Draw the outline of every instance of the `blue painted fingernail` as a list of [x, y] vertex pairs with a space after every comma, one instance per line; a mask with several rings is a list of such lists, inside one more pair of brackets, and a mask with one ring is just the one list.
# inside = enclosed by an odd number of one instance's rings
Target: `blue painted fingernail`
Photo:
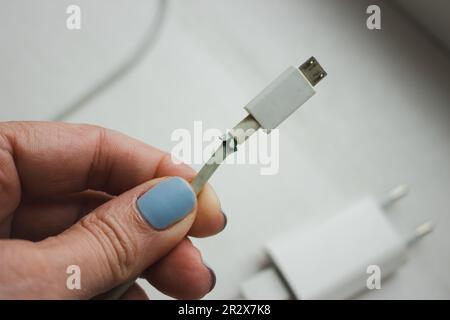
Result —
[[193, 191], [189, 185], [184, 179], [177, 177], [172, 177], [162, 181], [141, 196], [137, 201], [137, 206], [141, 214], [150, 225], [157, 229], [164, 229], [182, 219], [193, 210], [196, 201], [196, 197]]

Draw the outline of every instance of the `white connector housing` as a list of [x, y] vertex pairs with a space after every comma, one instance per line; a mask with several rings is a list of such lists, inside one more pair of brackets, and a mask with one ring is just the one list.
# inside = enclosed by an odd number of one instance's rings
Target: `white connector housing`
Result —
[[[337, 214], [322, 224], [306, 232], [300, 228], [295, 229], [268, 243], [267, 251], [273, 262], [273, 266], [278, 272], [263, 271], [247, 281], [242, 286], [242, 293], [246, 299], [265, 299], [262, 295], [266, 292], [272, 290], [266, 287], [271, 284], [274, 288], [269, 297], [285, 298], [286, 292], [290, 292], [296, 299], [344, 299], [353, 297], [362, 291], [367, 290], [368, 267], [374, 265], [380, 268], [382, 279], [390, 274], [400, 266], [406, 259], [406, 242], [393, 228], [378, 204], [371, 198], [366, 198], [353, 206]], [[279, 289], [281, 284], [287, 286], [285, 291]], [[277, 280], [273, 277], [277, 274], [282, 276]]]
[[246, 111], [253, 116], [256, 121], [260, 124], [263, 129], [271, 130], [275, 128], [280, 124], [309, 99], [315, 94], [314, 88], [299, 69], [291, 66], [285, 71], [258, 95], [245, 106]]

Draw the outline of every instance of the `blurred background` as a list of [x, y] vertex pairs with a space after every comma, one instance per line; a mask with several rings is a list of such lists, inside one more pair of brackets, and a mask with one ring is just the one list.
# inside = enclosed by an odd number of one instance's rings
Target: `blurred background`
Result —
[[[243, 106], [289, 65], [299, 65], [313, 54], [329, 74], [319, 86], [317, 95], [280, 127], [280, 172], [275, 176], [261, 176], [256, 165], [223, 166], [210, 181], [220, 196], [223, 209], [228, 217], [228, 227], [215, 238], [194, 240], [217, 275], [216, 289], [205, 298], [229, 299], [240, 297], [239, 290], [241, 284], [269, 263], [264, 248], [266, 242], [296, 225], [306, 229], [319, 224], [366, 195], [382, 198], [391, 188], [399, 184], [409, 185], [410, 193], [390, 210], [388, 218], [401, 235], [407, 238], [418, 224], [431, 219], [436, 225], [434, 232], [409, 249], [409, 261], [383, 284], [383, 289], [363, 293], [357, 297], [371, 299], [450, 298], [450, 80], [450, 35], [449, 2], [444, 0], [339, 1], [329, 0], [186, 0], [180, 1], [150, 0], [0, 0], [0, 120], [59, 120], [97, 124], [115, 129], [168, 151], [174, 146], [169, 136], [177, 128], [193, 129], [193, 120], [202, 120], [204, 128], [228, 129], [246, 115]], [[66, 8], [72, 3], [81, 7], [82, 30], [68, 30]], [[366, 7], [376, 3], [381, 9], [381, 30], [368, 30]], [[152, 299], [168, 298], [144, 284]]]

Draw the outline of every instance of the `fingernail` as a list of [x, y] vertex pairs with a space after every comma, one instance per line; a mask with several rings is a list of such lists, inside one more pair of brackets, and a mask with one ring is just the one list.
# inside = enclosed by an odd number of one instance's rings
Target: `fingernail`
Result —
[[177, 177], [172, 177], [162, 181], [143, 194], [137, 201], [137, 207], [144, 218], [150, 225], [156, 229], [164, 229], [182, 219], [191, 212], [195, 205], [196, 198], [192, 189], [184, 179]]
[[208, 292], [211, 292], [214, 288], [216, 284], [216, 275], [212, 268], [207, 264], [208, 263], [203, 262], [205, 266], [208, 270], [210, 274], [211, 280], [211, 285]]
[[228, 221], [227, 215], [222, 211], [224, 210], [221, 210], [221, 212], [223, 216], [224, 220], [224, 224], [222, 230], [224, 230], [226, 228]]

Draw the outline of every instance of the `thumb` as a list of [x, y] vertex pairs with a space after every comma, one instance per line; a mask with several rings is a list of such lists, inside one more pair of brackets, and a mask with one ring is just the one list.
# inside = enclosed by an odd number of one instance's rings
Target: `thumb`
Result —
[[[113, 199], [95, 210], [60, 235], [42, 241], [36, 245], [35, 250], [39, 252], [37, 262], [21, 268], [30, 269], [28, 281], [32, 281], [28, 287], [39, 297], [62, 298], [90, 298], [116, 286], [131, 278], [136, 277], [148, 267], [165, 255], [185, 237], [195, 219], [196, 207], [196, 196], [187, 181], [177, 177], [153, 180], [137, 187]], [[79, 272], [79, 286], [71, 286], [68, 282], [71, 275], [66, 273], [74, 266]], [[23, 285], [18, 287], [24, 289]]]

